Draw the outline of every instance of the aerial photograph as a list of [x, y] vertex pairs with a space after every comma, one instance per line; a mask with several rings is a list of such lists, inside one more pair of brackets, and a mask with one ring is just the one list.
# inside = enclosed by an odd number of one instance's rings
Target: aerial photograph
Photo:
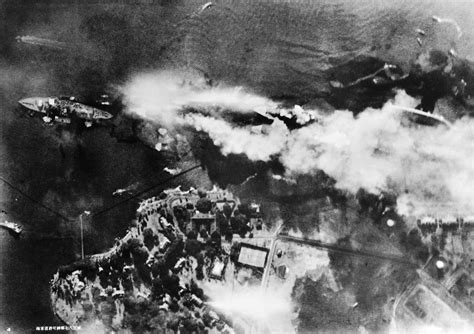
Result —
[[474, 0], [0, 0], [0, 333], [183, 333], [270, 334], [276, 333], [439, 334], [474, 333]]

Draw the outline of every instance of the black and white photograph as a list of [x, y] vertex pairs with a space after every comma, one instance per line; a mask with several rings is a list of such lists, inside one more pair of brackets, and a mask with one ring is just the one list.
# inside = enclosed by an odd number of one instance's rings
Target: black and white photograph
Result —
[[474, 0], [0, 0], [0, 333], [313, 334], [474, 334]]

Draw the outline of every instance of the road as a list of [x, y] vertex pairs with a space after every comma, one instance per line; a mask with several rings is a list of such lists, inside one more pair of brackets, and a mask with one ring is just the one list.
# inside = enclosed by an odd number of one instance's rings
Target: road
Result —
[[352, 256], [366, 257], [379, 259], [382, 260], [386, 260], [413, 267], [418, 269], [419, 265], [406, 259], [405, 257], [389, 255], [390, 254], [377, 253], [373, 252], [342, 247], [332, 244], [325, 243], [317, 240], [313, 240], [279, 234], [281, 227], [276, 233], [271, 243], [269, 255], [264, 271], [262, 279], [262, 286], [266, 289], [270, 272], [277, 241], [281, 240], [282, 241], [293, 242], [311, 246], [313, 247], [341, 253]]
[[346, 254], [348, 255], [368, 257], [391, 261], [406, 265], [412, 266], [418, 268], [419, 266], [417, 263], [409, 261], [405, 257], [395, 256], [387, 254], [371, 252], [369, 251], [359, 250], [337, 246], [338, 245], [324, 243], [316, 240], [312, 240], [289, 236], [283, 236], [279, 235], [277, 239], [279, 240], [296, 242], [312, 246], [318, 248], [325, 249]]

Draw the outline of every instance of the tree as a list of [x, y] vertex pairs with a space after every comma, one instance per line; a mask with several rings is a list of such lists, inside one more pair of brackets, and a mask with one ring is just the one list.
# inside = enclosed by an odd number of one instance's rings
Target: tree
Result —
[[166, 314], [163, 310], [159, 310], [157, 315], [153, 316], [148, 319], [148, 326], [152, 329], [154, 333], [165, 333], [166, 331], [166, 324], [167, 320], [166, 318]]
[[164, 289], [162, 280], [160, 277], [156, 277], [152, 282], [152, 298], [155, 300], [162, 296], [164, 293]]
[[201, 251], [202, 247], [201, 242], [197, 241], [199, 240], [191, 239], [187, 239], [185, 245], [185, 251], [187, 255], [191, 256], [196, 257], [199, 252]]
[[186, 222], [190, 219], [189, 214], [185, 207], [176, 205], [178, 206], [173, 207], [173, 209], [174, 215], [178, 223], [178, 226], [183, 230], [185, 226], [185, 222]]
[[140, 239], [136, 238], [133, 238], [128, 240], [126, 245], [125, 248], [126, 249], [130, 250], [133, 254], [133, 250], [142, 246], [142, 243]]
[[219, 249], [221, 247], [222, 237], [221, 239], [221, 235], [216, 229], [211, 235], [211, 242], [213, 246]]
[[182, 320], [182, 325], [187, 332], [192, 333], [196, 332], [198, 329], [198, 325], [195, 319], [190, 317], [188, 317]]
[[192, 231], [189, 231], [187, 235], [187, 239], [197, 239], [197, 234], [194, 230], [190, 230]]
[[203, 267], [204, 265], [204, 257], [202, 253], [198, 253], [195, 258], [196, 258], [198, 264], [196, 270], [196, 278], [200, 280], [204, 279]]
[[165, 192], [161, 192], [159, 195], [159, 198], [162, 199], [162, 200], [167, 198], [167, 194]]
[[163, 276], [168, 274], [168, 269], [165, 264], [164, 261], [165, 260], [158, 260], [153, 263], [151, 267], [151, 270], [153, 277], [158, 277]]
[[198, 298], [202, 299], [204, 298], [204, 294], [203, 289], [199, 288], [199, 287], [195, 281], [191, 279], [190, 288], [191, 293], [195, 294]]
[[250, 208], [249, 204], [244, 204], [242, 203], [238, 205], [238, 209], [240, 213], [244, 215], [248, 218], [250, 218], [251, 215]]
[[236, 262], [238, 261], [238, 257], [240, 252], [240, 247], [241, 247], [239, 242], [234, 242], [231, 247], [230, 256], [231, 261]]
[[151, 282], [151, 275], [150, 277], [151, 272], [149, 267], [143, 263], [139, 263], [141, 264], [136, 264], [136, 270], [139, 277], [145, 284], [150, 284]]
[[226, 217], [221, 211], [217, 211], [216, 214], [216, 224], [222, 234], [224, 234], [227, 232], [228, 226], [228, 221]]
[[225, 203], [223, 207], [223, 211], [224, 215], [228, 218], [230, 218], [232, 213], [232, 207], [228, 204], [230, 203], [226, 202]]
[[122, 285], [124, 289], [125, 292], [132, 291], [133, 289], [133, 282], [128, 278], [122, 278]]
[[145, 246], [150, 250], [154, 247], [154, 234], [151, 228], [146, 228], [143, 230], [143, 234], [144, 242]]
[[247, 217], [244, 214], [240, 213], [236, 213], [238, 214], [234, 214], [234, 216], [231, 220], [231, 223], [233, 232], [242, 233], [242, 231], [247, 229], [246, 225], [248, 221]]
[[205, 198], [200, 198], [196, 203], [196, 209], [200, 212], [204, 213], [208, 213], [211, 211], [212, 207], [212, 203], [209, 199]]
[[169, 268], [175, 265], [179, 258], [183, 255], [184, 245], [183, 241], [179, 239], [176, 239], [171, 243], [164, 256], [166, 266]]
[[300, 278], [296, 280], [292, 293], [292, 297], [300, 307], [298, 318], [299, 322], [298, 331], [306, 332], [310, 331], [325, 332], [341, 331], [346, 332], [355, 332], [360, 325], [355, 313], [349, 311], [343, 295], [334, 292], [327, 287], [325, 274], [318, 281], [314, 281], [308, 278]]
[[428, 259], [429, 255], [429, 250], [427, 246], [423, 243], [421, 237], [417, 228], [413, 228], [407, 235], [405, 233], [401, 233], [400, 238], [400, 244], [410, 253], [417, 259], [424, 263]]
[[170, 296], [179, 298], [179, 291], [180, 287], [179, 282], [179, 277], [173, 274], [174, 275], [168, 275], [161, 278], [162, 280], [162, 286], [165, 292], [169, 294]]

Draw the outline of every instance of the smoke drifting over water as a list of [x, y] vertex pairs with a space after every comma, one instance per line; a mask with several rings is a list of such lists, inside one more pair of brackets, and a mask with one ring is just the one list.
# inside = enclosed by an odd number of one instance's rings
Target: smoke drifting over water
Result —
[[[218, 116], [220, 110], [231, 110], [237, 113], [255, 110], [285, 114], [301, 113], [300, 107], [288, 110], [279, 107], [277, 103], [263, 97], [245, 92], [240, 88], [194, 86], [192, 82], [182, 84], [183, 77], [172, 77], [170, 72], [163, 74], [138, 76], [123, 89], [129, 111], [143, 118], [167, 125], [186, 125], [207, 133], [216, 146], [220, 147], [223, 154], [245, 154], [251, 161], [266, 161], [277, 159], [285, 166], [287, 177], [302, 174], [313, 174], [320, 169], [336, 180], [336, 188], [355, 193], [360, 187], [375, 193], [383, 191], [393, 191], [399, 195], [399, 212], [405, 214], [449, 214], [441, 208], [450, 203], [449, 213], [467, 214], [473, 211], [474, 191], [466, 186], [474, 177], [474, 166], [471, 159], [474, 148], [474, 121], [465, 119], [459, 120], [450, 128], [438, 127], [408, 127], [401, 124], [399, 111], [392, 104], [414, 107], [417, 101], [400, 91], [393, 101], [387, 102], [382, 109], [368, 109], [356, 117], [349, 111], [336, 111], [330, 114], [317, 110], [309, 110], [311, 114], [316, 115], [317, 121], [295, 130], [288, 129], [282, 121], [275, 119], [272, 125], [257, 131], [251, 126], [241, 127]], [[198, 109], [207, 115], [192, 113], [183, 114], [186, 108]]]
[[412, 209], [409, 205], [399, 206], [399, 211], [404, 214], [436, 213], [441, 204], [451, 203], [450, 212], [456, 211], [460, 214], [471, 212], [474, 201], [474, 192], [466, 186], [474, 176], [474, 169], [471, 158], [474, 140], [473, 135], [474, 123], [469, 120], [460, 120], [450, 129], [439, 127], [406, 127], [400, 124], [400, 114], [388, 103], [380, 110], [368, 109], [357, 117], [346, 111], [338, 111], [317, 123], [293, 132], [289, 138], [285, 151], [281, 154], [280, 159], [290, 173], [311, 173], [320, 168], [336, 180], [336, 187], [355, 193], [360, 187], [375, 193], [388, 190], [404, 195], [398, 199], [414, 201]]
[[228, 109], [239, 112], [252, 112], [256, 110], [263, 112], [275, 109], [278, 105], [269, 99], [244, 91], [241, 87], [207, 87], [204, 80], [196, 75], [170, 71], [151, 74], [144, 74], [136, 76], [126, 85], [121, 89], [128, 107], [129, 112], [137, 114], [146, 119], [169, 125], [183, 122], [177, 116], [179, 112], [188, 107], [202, 110], [217, 109]]
[[285, 125], [282, 121], [275, 120], [269, 128], [267, 133], [254, 133], [248, 128], [234, 127], [226, 121], [210, 117], [206, 117], [197, 115], [189, 115], [185, 117], [187, 123], [195, 127], [196, 131], [202, 131], [206, 132], [217, 146], [221, 147], [223, 155], [232, 154], [245, 154], [250, 160], [257, 161], [266, 161], [270, 160], [272, 156], [280, 153], [286, 147], [287, 136], [289, 132]]

